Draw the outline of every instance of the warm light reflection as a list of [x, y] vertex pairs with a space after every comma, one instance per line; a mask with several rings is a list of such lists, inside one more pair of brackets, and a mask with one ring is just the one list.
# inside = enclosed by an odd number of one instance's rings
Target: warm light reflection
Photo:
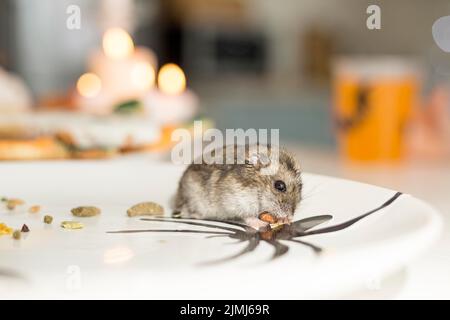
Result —
[[91, 73], [85, 73], [78, 79], [77, 84], [77, 89], [80, 95], [88, 98], [96, 96], [100, 91], [102, 86], [100, 78], [95, 74]]
[[105, 33], [103, 37], [103, 49], [106, 56], [110, 58], [117, 59], [121, 59], [126, 57], [132, 54], [134, 50], [134, 44], [132, 39], [130, 35], [124, 30], [120, 28], [111, 28], [113, 29], [108, 29]]
[[106, 264], [115, 264], [125, 262], [129, 260], [134, 257], [134, 253], [133, 252], [130, 248], [123, 246], [119, 246], [112, 248], [105, 251], [104, 254], [103, 259]]
[[158, 86], [160, 90], [164, 93], [172, 95], [180, 94], [185, 90], [186, 86], [186, 78], [184, 73], [180, 67], [175, 64], [170, 63], [163, 66], [160, 70], [158, 76]]
[[139, 90], [144, 91], [149, 89], [154, 86], [155, 80], [155, 72], [152, 66], [147, 62], [137, 62], [133, 67], [131, 71], [131, 79], [133, 86]]

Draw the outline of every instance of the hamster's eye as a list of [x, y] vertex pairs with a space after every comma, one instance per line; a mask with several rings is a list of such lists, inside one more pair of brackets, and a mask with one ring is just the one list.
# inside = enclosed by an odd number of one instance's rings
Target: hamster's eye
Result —
[[286, 185], [283, 181], [279, 180], [278, 180], [274, 182], [274, 185], [275, 189], [276, 189], [281, 192], [285, 192], [286, 190]]

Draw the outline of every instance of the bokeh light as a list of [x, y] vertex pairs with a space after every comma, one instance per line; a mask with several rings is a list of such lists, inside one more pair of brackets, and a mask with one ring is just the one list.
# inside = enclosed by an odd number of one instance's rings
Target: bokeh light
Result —
[[111, 58], [116, 59], [121, 59], [131, 55], [134, 50], [134, 44], [132, 39], [130, 35], [124, 30], [120, 28], [111, 28], [113, 29], [108, 29], [105, 33], [103, 37], [103, 48], [105, 55]]
[[79, 93], [81, 96], [89, 98], [94, 97], [99, 93], [102, 87], [101, 80], [96, 74], [92, 73], [85, 73], [78, 79], [77, 84], [77, 89]]
[[158, 84], [159, 88], [162, 92], [167, 94], [174, 95], [179, 94], [185, 90], [186, 86], [186, 78], [184, 73], [182, 69], [178, 65], [170, 63], [163, 66], [160, 70], [158, 76]]
[[141, 91], [147, 90], [154, 86], [155, 80], [155, 71], [151, 65], [147, 62], [137, 62], [133, 67], [131, 71], [131, 80], [134, 87]]

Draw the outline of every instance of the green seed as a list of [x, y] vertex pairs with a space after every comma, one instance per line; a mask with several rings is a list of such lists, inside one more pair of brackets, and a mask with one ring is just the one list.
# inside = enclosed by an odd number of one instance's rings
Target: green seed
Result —
[[53, 220], [53, 217], [49, 215], [45, 215], [43, 219], [44, 223], [49, 224], [51, 224]]
[[173, 212], [172, 214], [172, 218], [181, 218], [181, 212]]
[[12, 235], [12, 236], [15, 240], [19, 240], [21, 237], [21, 231], [19, 230], [15, 230]]

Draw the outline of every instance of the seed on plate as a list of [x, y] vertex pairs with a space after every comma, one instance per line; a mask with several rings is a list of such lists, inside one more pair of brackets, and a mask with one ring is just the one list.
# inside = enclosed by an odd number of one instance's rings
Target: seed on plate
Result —
[[172, 218], [181, 218], [181, 212], [175, 212], [172, 214]]
[[9, 227], [5, 224], [4, 223], [0, 223], [0, 235], [8, 235], [12, 233], [13, 231], [13, 229]]
[[26, 202], [21, 199], [15, 198], [10, 198], [12, 199], [8, 199], [7, 202], [10, 203], [17, 205], [22, 205]]
[[128, 209], [127, 212], [128, 216], [131, 217], [143, 215], [151, 215], [160, 216], [164, 214], [164, 208], [160, 205], [154, 202], [143, 202], [135, 205]]
[[41, 211], [41, 206], [37, 205], [34, 205], [30, 207], [28, 211], [30, 213], [39, 213], [40, 209]]
[[30, 231], [29, 227], [25, 224], [24, 223], [21, 229], [22, 230], [20, 231], [25, 233]]
[[19, 230], [15, 230], [12, 235], [12, 236], [15, 240], [19, 240], [21, 237], [21, 231]]
[[270, 224], [270, 228], [273, 232], [273, 230], [277, 230], [283, 227], [286, 224], [283, 222], [276, 222], [278, 223], [274, 223]]
[[81, 229], [85, 226], [81, 223], [76, 221], [64, 221], [61, 223], [61, 227], [67, 229]]
[[49, 224], [51, 224], [53, 220], [53, 217], [49, 215], [45, 215], [43, 219], [44, 223]]
[[9, 210], [14, 210], [16, 207], [17, 206], [23, 205], [25, 202], [22, 200], [21, 199], [17, 199], [11, 198], [6, 201], [6, 205]]
[[275, 224], [277, 222], [277, 218], [271, 214], [267, 212], [263, 212], [259, 215], [259, 219], [263, 221], [271, 224]]
[[98, 215], [102, 212], [101, 211], [99, 208], [92, 206], [79, 206], [81, 207], [73, 208], [71, 211], [74, 216], [81, 217], [89, 217]]

